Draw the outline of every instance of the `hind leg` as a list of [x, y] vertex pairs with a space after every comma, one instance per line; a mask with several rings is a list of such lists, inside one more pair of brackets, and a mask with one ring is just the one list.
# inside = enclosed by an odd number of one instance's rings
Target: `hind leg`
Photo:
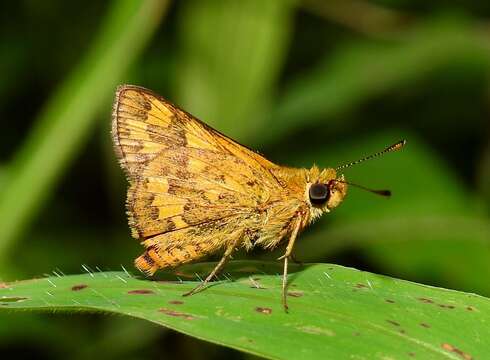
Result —
[[233, 242], [228, 245], [222, 258], [211, 272], [202, 283], [197, 286], [189, 292], [183, 294], [183, 296], [189, 296], [199, 292], [203, 290], [206, 286], [224, 267], [231, 256], [231, 255], [236, 248], [241, 237], [241, 236], [235, 238]]

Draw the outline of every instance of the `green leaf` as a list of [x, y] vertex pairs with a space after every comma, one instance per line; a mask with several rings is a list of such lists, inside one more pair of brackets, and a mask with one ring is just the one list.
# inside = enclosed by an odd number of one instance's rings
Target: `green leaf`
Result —
[[190, 297], [181, 297], [183, 293], [196, 285], [196, 273], [206, 274], [214, 264], [197, 264], [184, 267], [175, 274], [165, 273], [162, 280], [152, 281], [135, 278], [124, 272], [110, 272], [45, 278], [0, 285], [0, 311], [29, 310], [65, 312], [102, 312], [122, 314], [150, 321], [202, 339], [273, 359], [317, 359], [322, 358], [345, 359], [381, 359], [414, 357], [424, 359], [484, 359], [490, 355], [490, 344], [487, 340], [490, 335], [490, 299], [475, 295], [421, 285], [339, 266], [326, 264], [290, 265], [289, 313], [284, 312], [280, 302], [282, 265], [278, 262], [235, 261], [229, 264], [225, 276], [203, 292]]

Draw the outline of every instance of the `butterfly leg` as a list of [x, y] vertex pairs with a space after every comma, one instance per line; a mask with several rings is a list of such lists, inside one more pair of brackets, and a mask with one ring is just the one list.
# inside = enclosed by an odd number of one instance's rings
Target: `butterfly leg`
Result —
[[224, 255], [215, 267], [202, 283], [194, 288], [190, 291], [183, 294], [183, 296], [189, 296], [199, 292], [203, 290], [206, 286], [224, 267], [231, 256], [237, 245], [239, 240], [242, 238], [239, 235], [226, 249]]
[[284, 259], [283, 281], [282, 282], [282, 302], [285, 312], [288, 312], [287, 297], [287, 285], [288, 263], [288, 259], [290, 258], [294, 244], [298, 234], [301, 223], [301, 219], [298, 219], [295, 224], [288, 243], [285, 254], [278, 259], [279, 260]]

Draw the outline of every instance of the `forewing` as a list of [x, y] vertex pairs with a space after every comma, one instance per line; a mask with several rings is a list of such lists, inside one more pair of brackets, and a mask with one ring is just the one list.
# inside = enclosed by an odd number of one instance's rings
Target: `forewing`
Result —
[[[113, 115], [113, 136], [117, 154], [131, 184], [128, 194], [128, 211], [130, 223], [135, 237], [145, 239], [181, 229], [193, 227], [233, 216], [252, 216], [258, 205], [267, 201], [273, 192], [279, 191], [280, 186], [271, 171], [276, 166], [261, 156], [228, 138], [146, 89], [130, 86], [123, 86], [117, 91]], [[177, 237], [165, 237], [166, 241], [177, 241]]]

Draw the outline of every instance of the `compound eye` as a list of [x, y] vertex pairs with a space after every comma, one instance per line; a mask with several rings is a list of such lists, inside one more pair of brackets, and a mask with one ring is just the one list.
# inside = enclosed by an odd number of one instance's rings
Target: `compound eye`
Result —
[[328, 201], [330, 194], [329, 188], [327, 184], [319, 183], [318, 183], [310, 185], [309, 194], [310, 202], [315, 205], [321, 205]]

